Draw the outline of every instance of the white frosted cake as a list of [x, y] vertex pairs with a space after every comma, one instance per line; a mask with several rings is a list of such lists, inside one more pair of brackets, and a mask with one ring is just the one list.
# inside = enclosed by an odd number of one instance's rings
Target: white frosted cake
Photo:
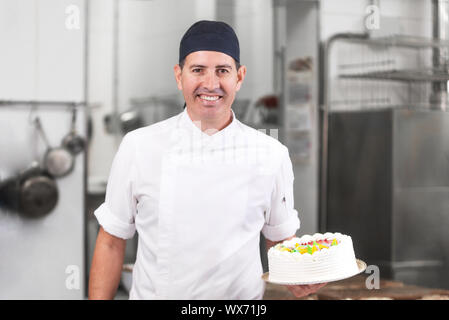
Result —
[[282, 242], [270, 248], [268, 252], [269, 281], [280, 283], [312, 283], [342, 279], [355, 275], [359, 270], [355, 256], [351, 237], [340, 233], [327, 233], [323, 234], [317, 233], [311, 236], [307, 235]]

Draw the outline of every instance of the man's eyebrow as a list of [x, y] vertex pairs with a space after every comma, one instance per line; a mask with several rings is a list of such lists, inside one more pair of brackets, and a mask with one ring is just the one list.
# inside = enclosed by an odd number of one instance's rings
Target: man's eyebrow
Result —
[[206, 68], [206, 66], [197, 64], [193, 64], [195, 65], [191, 65], [189, 68], [191, 69], [192, 68]]
[[[195, 68], [207, 68], [207, 66], [196, 64], [189, 66], [190, 69]], [[227, 68], [232, 69], [232, 66], [227, 64], [222, 64], [224, 65], [218, 65], [214, 67], [216, 68]]]
[[219, 65], [214, 68], [227, 68], [232, 69], [232, 66], [227, 64], [223, 64], [225, 65]]

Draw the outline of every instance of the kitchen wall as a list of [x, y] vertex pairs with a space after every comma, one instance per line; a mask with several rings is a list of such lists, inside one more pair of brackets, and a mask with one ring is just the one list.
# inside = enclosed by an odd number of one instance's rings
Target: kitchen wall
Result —
[[[2, 52], [0, 60], [0, 100], [29, 101], [64, 101], [83, 102], [85, 98], [85, 0], [5, 0], [0, 2], [0, 40], [2, 44]], [[76, 156], [73, 172], [56, 180], [59, 196], [56, 207], [44, 217], [33, 219], [26, 218], [9, 209], [0, 208], [0, 299], [80, 299], [84, 297], [85, 283], [84, 185], [85, 177], [85, 153]], [[59, 146], [63, 137], [70, 132], [71, 111], [66, 105], [38, 104], [33, 112], [29, 103], [19, 103], [12, 105], [4, 104], [0, 106], [0, 181], [12, 177], [29, 167], [33, 160], [42, 161], [47, 148], [36, 132], [30, 120], [39, 115], [51, 147]], [[78, 113], [76, 128], [82, 136], [86, 137], [85, 113], [82, 105]]]

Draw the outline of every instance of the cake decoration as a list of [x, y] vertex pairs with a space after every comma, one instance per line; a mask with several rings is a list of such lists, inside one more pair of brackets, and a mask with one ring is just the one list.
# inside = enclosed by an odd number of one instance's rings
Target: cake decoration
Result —
[[331, 239], [326, 239], [310, 241], [306, 243], [294, 242], [296, 243], [290, 243], [287, 245], [285, 244], [286, 242], [275, 245], [275, 249], [284, 252], [292, 252], [290, 253], [298, 252], [301, 254], [307, 253], [312, 254], [323, 249], [328, 249], [332, 246], [338, 245], [338, 240], [335, 238]]

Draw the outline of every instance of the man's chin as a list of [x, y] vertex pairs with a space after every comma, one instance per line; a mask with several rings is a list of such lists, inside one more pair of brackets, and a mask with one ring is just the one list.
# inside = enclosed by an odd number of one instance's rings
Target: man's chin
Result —
[[213, 119], [218, 117], [222, 117], [225, 112], [230, 109], [229, 107], [223, 104], [213, 105], [209, 105], [195, 104], [194, 108], [194, 112], [199, 116], [205, 119]]
[[196, 101], [195, 105], [195, 109], [200, 111], [203, 112], [209, 113], [210, 112], [220, 112], [220, 110], [224, 110], [226, 107], [222, 100], [215, 103], [204, 103], [200, 101]]

